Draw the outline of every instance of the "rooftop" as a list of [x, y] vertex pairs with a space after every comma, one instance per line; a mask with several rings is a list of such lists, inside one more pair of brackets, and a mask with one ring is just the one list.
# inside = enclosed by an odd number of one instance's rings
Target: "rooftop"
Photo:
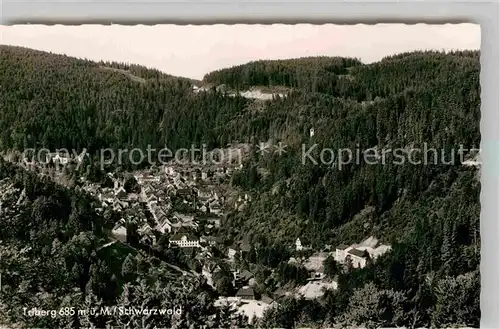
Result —
[[249, 320], [249, 322], [254, 318], [262, 318], [266, 309], [270, 307], [270, 305], [266, 303], [261, 301], [252, 300], [250, 301], [245, 301], [242, 305], [238, 307], [238, 313], [243, 314], [247, 316]]
[[189, 241], [198, 241], [198, 238], [193, 235], [179, 234], [175, 234], [170, 237], [170, 241], [179, 241], [184, 237], [186, 237], [186, 240]]
[[241, 287], [236, 294], [237, 297], [242, 296], [254, 296], [254, 292], [252, 288], [248, 287]]
[[273, 299], [268, 296], [264, 295], [261, 297], [261, 301], [267, 304], [271, 304], [273, 301]]
[[303, 286], [299, 289], [298, 294], [304, 296], [304, 298], [308, 299], [312, 299], [317, 298], [322, 296], [324, 292], [324, 289], [337, 289], [337, 283], [333, 281], [328, 283], [329, 282], [323, 282], [311, 281], [304, 286]]
[[253, 276], [253, 274], [247, 270], [243, 270], [241, 273], [237, 274], [237, 277], [245, 280], [250, 280]]
[[359, 250], [359, 249], [354, 248], [349, 251], [348, 252], [348, 253], [358, 257], [362, 257], [364, 258], [366, 256], [364, 251]]

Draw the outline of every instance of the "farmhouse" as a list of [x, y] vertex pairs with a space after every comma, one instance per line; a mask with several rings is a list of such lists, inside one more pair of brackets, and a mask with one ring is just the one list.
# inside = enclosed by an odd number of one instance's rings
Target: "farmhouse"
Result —
[[354, 248], [347, 252], [346, 260], [351, 262], [354, 268], [362, 268], [366, 266], [367, 260], [367, 259], [369, 255], [366, 251], [362, 251], [358, 249]]
[[347, 253], [347, 252], [352, 248], [344, 244], [342, 244], [338, 246], [337, 245], [334, 257], [335, 260], [340, 263], [344, 263]]
[[378, 240], [373, 237], [369, 237], [363, 241], [359, 244], [355, 244], [348, 246], [343, 244], [338, 246], [335, 251], [334, 255], [334, 259], [339, 263], [344, 264], [349, 259], [353, 266], [358, 267], [363, 267], [366, 265], [366, 261], [368, 257], [374, 260], [391, 250], [391, 246], [382, 244], [379, 244]]

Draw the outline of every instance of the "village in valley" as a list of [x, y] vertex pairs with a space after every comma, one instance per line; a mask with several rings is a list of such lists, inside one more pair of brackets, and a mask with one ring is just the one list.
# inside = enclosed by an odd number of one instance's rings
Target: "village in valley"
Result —
[[478, 328], [486, 316], [482, 291], [493, 288], [484, 278], [485, 223], [481, 205], [484, 184], [481, 127], [483, 116], [481, 25], [465, 24], [234, 24], [127, 26], [112, 24], [100, 26], [2, 25], [0, 70], [0, 328], [392, 328]]
[[[322, 251], [316, 251], [303, 243], [300, 236], [289, 246], [290, 254], [295, 255], [288, 260], [288, 264], [300, 265], [308, 271], [307, 284], [291, 287], [279, 287], [271, 293], [261, 294], [256, 287], [260, 284], [254, 274], [239, 262], [255, 247], [243, 241], [228, 244], [226, 239], [218, 234], [229, 212], [241, 211], [252, 204], [252, 195], [228, 187], [232, 172], [242, 169], [242, 165], [194, 166], [168, 164], [126, 174], [107, 172], [103, 185], [82, 181], [76, 188], [99, 200], [100, 206], [94, 210], [102, 214], [113, 212], [115, 221], [109, 236], [111, 240], [104, 248], [117, 244], [124, 244], [145, 250], [179, 249], [189, 259], [199, 262], [200, 271], [182, 272], [186, 275], [204, 276], [208, 284], [217, 289], [214, 278], [221, 269], [221, 264], [231, 270], [233, 295], [220, 295], [214, 306], [229, 306], [238, 313], [247, 316], [250, 322], [263, 316], [265, 310], [279, 303], [280, 299], [289, 296], [310, 299], [320, 298], [328, 290], [337, 290], [336, 277], [325, 275], [325, 261], [332, 258], [341, 269], [361, 268], [392, 249], [389, 245], [380, 244], [376, 237], [369, 237], [357, 244], [333, 246], [326, 245]], [[4, 203], [15, 205], [7, 210], [12, 212], [24, 202], [25, 193], [4, 182], [0, 182], [0, 215]], [[53, 155], [53, 159], [57, 165], [69, 163], [63, 155]], [[27, 169], [34, 170], [32, 163]]]
[[233, 276], [234, 296], [220, 296], [215, 306], [228, 305], [251, 319], [263, 317], [265, 310], [279, 302], [280, 298], [291, 295], [312, 299], [321, 297], [327, 289], [337, 289], [337, 283], [334, 278], [327, 278], [324, 272], [324, 262], [330, 255], [340, 265], [347, 267], [363, 268], [369, 260], [374, 260], [390, 250], [390, 246], [381, 244], [374, 237], [370, 237], [358, 244], [337, 246], [329, 252], [315, 252], [308, 246], [302, 244], [299, 236], [289, 249], [300, 255], [307, 251], [308, 257], [290, 257], [289, 264], [301, 263], [309, 272], [310, 276], [305, 285], [289, 290], [278, 288], [272, 296], [258, 294], [253, 287], [258, 284], [252, 272], [239, 266], [238, 261], [254, 247], [242, 241], [228, 245], [224, 245], [224, 238], [217, 235], [219, 227], [224, 224], [224, 220], [228, 211], [241, 211], [244, 207], [251, 206], [252, 197], [247, 193], [231, 193], [224, 186], [224, 181], [229, 179], [233, 169], [238, 171], [239, 167], [229, 167], [212, 169], [194, 168], [185, 169], [172, 166], [165, 166], [156, 170], [142, 171], [134, 175], [140, 189], [140, 193], [127, 193], [122, 182], [113, 178], [114, 187], [102, 190], [87, 189], [93, 194], [97, 194], [102, 203], [101, 212], [108, 206], [126, 215], [115, 225], [112, 234], [118, 240], [127, 243], [127, 221], [137, 221], [139, 242], [155, 247], [162, 235], [168, 235], [169, 247], [181, 249], [188, 255], [200, 261], [202, 268], [201, 274], [206, 278], [208, 283], [215, 288], [213, 276], [220, 268], [214, 254], [221, 255], [219, 260], [229, 265]]
[[[300, 236], [296, 237], [295, 243], [289, 245], [290, 256], [288, 263], [305, 268], [309, 275], [304, 285], [278, 287], [271, 293], [260, 294], [258, 286], [262, 284], [249, 269], [240, 262], [255, 247], [244, 241], [230, 242], [218, 233], [229, 212], [241, 211], [251, 206], [252, 196], [247, 192], [242, 192], [230, 187], [231, 173], [243, 169], [241, 164], [225, 163], [217, 165], [192, 165], [172, 163], [127, 173], [108, 172], [102, 184], [91, 183], [82, 178], [75, 189], [83, 191], [99, 201], [100, 206], [95, 209], [99, 214], [113, 213], [114, 225], [109, 235], [111, 240], [103, 248], [121, 244], [156, 252], [167, 249], [180, 250], [187, 258], [198, 262], [200, 271], [181, 272], [185, 275], [204, 276], [208, 284], [217, 290], [214, 277], [225, 268], [230, 268], [232, 294], [220, 294], [215, 306], [232, 308], [236, 313], [245, 315], [251, 322], [263, 316], [265, 310], [279, 303], [280, 299], [290, 296], [299, 298], [314, 299], [322, 297], [326, 291], [337, 289], [336, 277], [325, 273], [325, 262], [332, 259], [344, 271], [354, 268], [361, 268], [392, 249], [389, 245], [380, 244], [376, 237], [369, 237], [357, 244], [333, 246], [326, 245], [320, 252], [303, 243]], [[0, 182], [0, 215], [4, 201], [11, 200], [15, 207], [8, 210], [12, 212], [23, 203], [25, 193]], [[56, 169], [51, 175], [65, 176], [60, 169], [72, 161], [81, 160], [55, 153], [47, 155]], [[21, 166], [48, 176], [47, 166], [37, 167], [32, 162], [28, 165], [21, 162]]]

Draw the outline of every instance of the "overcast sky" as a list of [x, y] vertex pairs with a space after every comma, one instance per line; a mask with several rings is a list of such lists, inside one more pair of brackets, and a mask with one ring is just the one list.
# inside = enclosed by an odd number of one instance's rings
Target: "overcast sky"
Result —
[[430, 50], [480, 49], [480, 26], [475, 24], [418, 25], [392, 24], [364, 25], [311, 25], [307, 24], [287, 25], [218, 25], [192, 26], [163, 25], [149, 26], [122, 26], [118, 25], [108, 26], [94, 25], [72, 26], [17, 25], [13, 26], [0, 26], [0, 44], [23, 46], [93, 60], [107, 60], [139, 64], [159, 69], [170, 74], [198, 79], [202, 78], [204, 74], [217, 69], [245, 63], [257, 59], [280, 59], [319, 55], [357, 57], [367, 64], [388, 55], [413, 50]]

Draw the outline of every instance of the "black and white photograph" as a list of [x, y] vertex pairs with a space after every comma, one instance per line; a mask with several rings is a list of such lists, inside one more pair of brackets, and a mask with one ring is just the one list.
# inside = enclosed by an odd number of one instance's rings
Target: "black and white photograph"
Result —
[[478, 328], [480, 324], [481, 261], [480, 206], [481, 149], [480, 26], [476, 24], [342, 24], [84, 25], [0, 24], [0, 329], [107, 328], [137, 329], [260, 328]]

